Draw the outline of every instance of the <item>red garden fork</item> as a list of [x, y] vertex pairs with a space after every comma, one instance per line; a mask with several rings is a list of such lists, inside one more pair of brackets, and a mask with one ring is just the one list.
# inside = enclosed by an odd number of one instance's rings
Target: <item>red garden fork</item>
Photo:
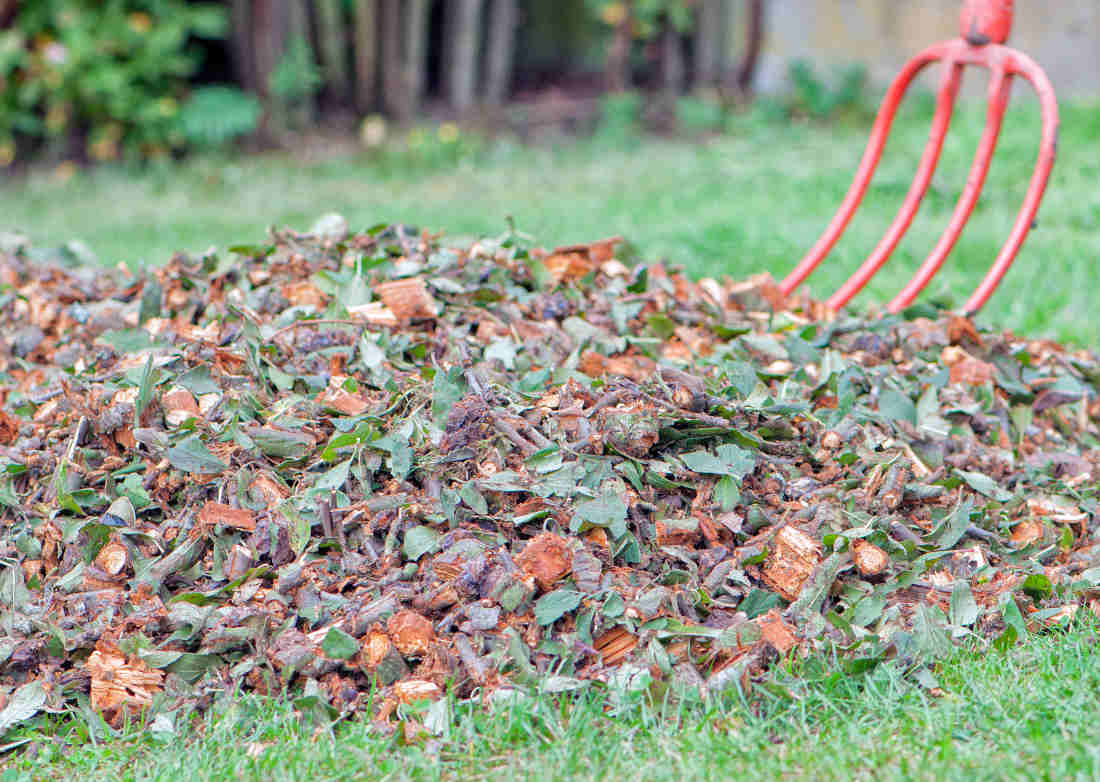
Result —
[[1058, 128], [1058, 108], [1054, 89], [1040, 66], [1028, 56], [1005, 45], [1013, 23], [1013, 0], [964, 0], [961, 16], [961, 37], [928, 48], [908, 63], [890, 86], [872, 130], [871, 137], [852, 186], [824, 235], [779, 287], [787, 296], [816, 268], [840, 238], [864, 196], [879, 161], [900, 102], [916, 75], [935, 60], [945, 63], [930, 135], [914, 181], [891, 227], [863, 265], [826, 303], [835, 311], [848, 303], [885, 263], [910, 226], [933, 176], [950, 122], [963, 71], [966, 65], [984, 66], [991, 71], [987, 123], [966, 184], [945, 232], [912, 280], [889, 304], [889, 310], [895, 313], [908, 306], [935, 275], [954, 246], [980, 195], [995, 149], [1009, 99], [1012, 78], [1019, 74], [1031, 83], [1039, 96], [1043, 126], [1038, 162], [1022, 208], [1008, 240], [987, 275], [967, 303], [965, 313], [974, 314], [984, 306], [1015, 259], [1035, 219], [1055, 159]]

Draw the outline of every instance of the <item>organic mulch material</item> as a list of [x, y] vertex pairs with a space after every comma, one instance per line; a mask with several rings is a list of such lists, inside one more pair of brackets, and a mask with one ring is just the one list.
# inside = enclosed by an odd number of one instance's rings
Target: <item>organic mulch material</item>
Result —
[[929, 683], [932, 664], [965, 638], [1004, 644], [1097, 607], [1097, 357], [1088, 353], [982, 330], [968, 320], [926, 308], [884, 318], [835, 317], [811, 300], [784, 300], [769, 278], [695, 282], [663, 264], [630, 267], [616, 259], [618, 239], [543, 253], [513, 234], [462, 247], [398, 225], [354, 235], [275, 232], [267, 243], [173, 261], [134, 276], [6, 240], [0, 253], [0, 733], [37, 712], [89, 704], [114, 725], [134, 715], [205, 705], [225, 691], [291, 692], [334, 713], [367, 710], [379, 722], [397, 718], [399, 705], [437, 699], [450, 689], [461, 698], [572, 690], [609, 682], [664, 681], [709, 692], [752, 685], [779, 658], [828, 650], [860, 670], [895, 657]]

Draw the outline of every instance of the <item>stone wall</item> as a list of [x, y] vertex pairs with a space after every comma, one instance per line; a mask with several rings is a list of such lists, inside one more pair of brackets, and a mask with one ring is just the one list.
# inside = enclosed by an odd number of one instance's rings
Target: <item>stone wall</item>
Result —
[[[874, 85], [884, 87], [908, 58], [929, 45], [958, 35], [959, 0], [767, 0], [767, 39], [758, 77], [758, 87], [765, 92], [777, 89], [784, 83], [790, 60], [804, 57], [828, 73], [831, 66], [861, 62], [868, 66]], [[1017, 0], [1015, 25], [1009, 44], [1033, 56], [1046, 71], [1060, 96], [1100, 96], [1100, 0]], [[969, 79], [971, 85], [985, 84], [982, 78]]]

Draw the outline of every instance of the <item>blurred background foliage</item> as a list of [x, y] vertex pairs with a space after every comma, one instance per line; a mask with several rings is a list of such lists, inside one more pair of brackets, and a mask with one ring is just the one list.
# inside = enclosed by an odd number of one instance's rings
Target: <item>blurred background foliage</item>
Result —
[[[764, 0], [342, 0], [0, 0], [0, 168], [29, 161], [56, 163], [161, 159], [195, 151], [225, 150], [238, 143], [291, 146], [303, 132], [329, 131], [358, 136], [368, 148], [386, 141], [391, 127], [458, 122], [476, 132], [514, 131], [527, 138], [547, 128], [630, 135], [643, 128], [694, 133], [722, 132], [730, 115], [748, 102], [764, 27]], [[823, 79], [804, 63], [792, 69], [792, 95], [768, 98], [767, 109], [778, 116], [824, 118], [859, 104], [865, 85], [858, 68], [836, 82]]]
[[12, 162], [20, 146], [27, 152], [50, 150], [57, 155], [99, 161], [125, 156], [164, 157], [184, 142], [178, 121], [181, 103], [187, 96], [189, 79], [196, 73], [204, 53], [197, 40], [222, 38], [228, 31], [228, 16], [220, 6], [173, 0], [36, 0], [20, 4], [5, 30], [0, 31], [0, 162]]

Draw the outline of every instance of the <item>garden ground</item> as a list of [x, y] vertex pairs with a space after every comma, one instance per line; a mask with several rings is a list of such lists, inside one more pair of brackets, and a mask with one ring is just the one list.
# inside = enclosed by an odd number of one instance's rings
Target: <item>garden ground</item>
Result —
[[344, 779], [609, 779], [680, 780], [729, 778], [840, 779], [1033, 779], [1052, 780], [1095, 779], [1100, 772], [1100, 728], [1092, 717], [1100, 686], [1096, 625], [1083, 625], [1069, 632], [1032, 637], [1008, 653], [963, 651], [938, 668], [939, 690], [925, 691], [890, 664], [856, 677], [818, 660], [776, 673], [773, 683], [756, 690], [748, 701], [733, 697], [713, 703], [659, 701], [636, 695], [609, 704], [603, 693], [579, 699], [518, 701], [488, 710], [462, 705], [453, 724], [439, 737], [426, 737], [406, 745], [400, 735], [385, 738], [364, 721], [325, 726], [305, 718], [289, 704], [246, 697], [230, 700], [190, 723], [178, 714], [174, 732], [136, 727], [113, 737], [89, 736], [89, 724], [70, 720], [60, 727], [16, 731], [31, 743], [8, 758], [4, 782], [27, 779], [199, 780]]
[[[778, 673], [772, 686], [713, 704], [639, 699], [522, 702], [487, 711], [467, 708], [444, 734], [410, 743], [377, 735], [365, 722], [324, 726], [299, 718], [292, 705], [243, 698], [190, 723], [183, 717], [107, 737], [93, 724], [74, 720], [52, 727], [34, 721], [5, 738], [27, 743], [5, 758], [4, 780], [38, 776], [110, 778], [340, 778], [366, 774], [376, 778], [508, 775], [535, 778], [711, 778], [723, 773], [816, 778], [1093, 778], [1099, 773], [1096, 750], [1100, 732], [1089, 715], [1100, 685], [1094, 626], [1033, 639], [1006, 653], [967, 649], [938, 670], [939, 689], [927, 692], [891, 665], [854, 677], [818, 659]], [[737, 122], [733, 133], [701, 144], [638, 139], [628, 134], [533, 149], [502, 143], [424, 141], [419, 150], [365, 157], [326, 156], [305, 164], [271, 156], [226, 162], [213, 160], [143, 172], [107, 169], [64, 177], [44, 172], [0, 186], [0, 229], [25, 231], [40, 246], [80, 237], [106, 262], [160, 263], [175, 249], [202, 250], [258, 239], [269, 223], [305, 228], [324, 211], [344, 213], [355, 228], [397, 219], [453, 234], [499, 233], [510, 215], [519, 227], [547, 242], [570, 243], [618, 233], [631, 238], [642, 258], [666, 257], [700, 275], [785, 274], [832, 215], [858, 160], [867, 129], [849, 126], [779, 126], [750, 117]], [[1100, 165], [1085, 153], [1100, 130], [1100, 107], [1065, 106], [1060, 160], [1036, 230], [983, 318], [999, 327], [1094, 346], [1100, 327], [1089, 315], [1100, 247], [1100, 195], [1094, 184]], [[1033, 165], [1038, 127], [1033, 114], [1021, 108], [1012, 115], [981, 206], [952, 259], [933, 285], [933, 294], [961, 300], [979, 281], [1010, 227]], [[818, 293], [831, 291], [874, 244], [905, 193], [925, 134], [925, 110], [906, 116], [852, 234], [811, 282]], [[979, 110], [963, 111], [926, 205], [908, 240], [859, 306], [883, 300], [897, 290], [946, 222], [982, 126]]]

